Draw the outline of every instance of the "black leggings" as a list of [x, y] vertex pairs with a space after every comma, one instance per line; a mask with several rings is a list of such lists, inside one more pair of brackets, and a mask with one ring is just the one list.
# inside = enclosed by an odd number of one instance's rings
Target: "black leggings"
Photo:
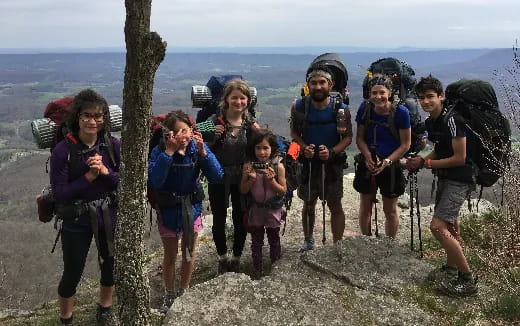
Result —
[[[225, 204], [225, 185], [221, 184], [208, 184], [208, 191], [213, 217], [212, 233], [218, 255], [223, 255], [227, 253], [227, 249], [225, 228], [227, 213], [227, 208]], [[243, 215], [241, 207], [241, 196], [238, 185], [230, 185], [230, 191], [232, 207], [232, 217], [234, 230], [233, 253], [234, 256], [241, 256], [244, 246], [247, 234], [243, 222]]]
[[[61, 239], [63, 255], [64, 268], [58, 289], [58, 294], [64, 298], [71, 298], [76, 292], [76, 288], [81, 278], [90, 246], [93, 236], [93, 232], [73, 232], [62, 230]], [[99, 239], [100, 245], [98, 251], [101, 258], [100, 268], [101, 272], [101, 276], [100, 285], [109, 287], [114, 285], [113, 268], [114, 270], [114, 257], [109, 257], [107, 243], [105, 234], [100, 227]]]

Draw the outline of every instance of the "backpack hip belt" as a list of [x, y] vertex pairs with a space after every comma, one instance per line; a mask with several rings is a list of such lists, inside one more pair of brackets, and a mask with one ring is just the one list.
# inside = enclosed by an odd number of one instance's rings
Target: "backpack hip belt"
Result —
[[191, 203], [197, 203], [201, 202], [204, 198], [204, 193], [202, 188], [200, 185], [195, 188], [193, 192], [188, 194], [183, 195], [179, 195], [174, 192], [169, 191], [157, 190], [156, 193], [157, 200], [157, 204], [159, 208], [169, 208], [183, 203], [186, 197], [189, 197]]
[[110, 206], [117, 203], [117, 191], [107, 193], [103, 194], [100, 198], [92, 201], [78, 200], [71, 201], [63, 204], [56, 203], [56, 215], [61, 219], [68, 221], [72, 220], [76, 220], [87, 213], [90, 206], [95, 208], [100, 207], [106, 202]]
[[263, 202], [256, 202], [253, 198], [252, 200], [252, 204], [257, 207], [260, 208], [266, 208], [277, 209], [283, 207], [284, 201], [284, 200], [283, 196], [275, 196]]

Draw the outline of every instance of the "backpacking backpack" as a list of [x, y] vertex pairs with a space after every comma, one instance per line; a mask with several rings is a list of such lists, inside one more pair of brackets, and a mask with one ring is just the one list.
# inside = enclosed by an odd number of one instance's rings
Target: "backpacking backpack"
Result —
[[[43, 117], [45, 118], [37, 119], [31, 122], [32, 133], [35, 141], [39, 149], [50, 148], [51, 153], [57, 143], [58, 143], [65, 138], [65, 135], [69, 132], [64, 122], [70, 111], [70, 105], [75, 97], [65, 97], [50, 102], [46, 107]], [[122, 127], [122, 109], [117, 105], [109, 105], [110, 127], [111, 132], [120, 131]]]
[[408, 64], [393, 57], [388, 57], [377, 60], [371, 64], [365, 77], [363, 83], [363, 99], [368, 100], [370, 96], [370, 91], [368, 88], [368, 82], [371, 76], [377, 73], [385, 75], [391, 78], [393, 83], [393, 90], [394, 104], [401, 104], [408, 108], [410, 114], [411, 132], [411, 147], [405, 155], [416, 154], [422, 149], [422, 141], [426, 128], [419, 111], [420, 106], [415, 95], [414, 90], [416, 82], [414, 70]]
[[[198, 85], [192, 86], [191, 96], [192, 106], [195, 108], [201, 108], [197, 113], [196, 122], [199, 123], [207, 120], [209, 117], [218, 112], [218, 107], [226, 84], [233, 79], [238, 79], [243, 80], [242, 75], [222, 75], [220, 76], [211, 76], [206, 85], [207, 86], [202, 86]], [[250, 87], [251, 98], [249, 108], [248, 107], [249, 113], [253, 118], [256, 117], [256, 111], [255, 107], [257, 102], [257, 91], [255, 87]]]
[[[301, 105], [303, 105], [303, 112], [295, 111], [291, 117], [291, 127], [295, 129], [298, 133], [303, 134], [304, 131], [308, 122], [308, 116], [310, 109], [311, 102], [312, 100], [310, 96], [303, 96], [302, 99]], [[337, 123], [338, 115], [339, 110], [343, 107], [343, 101], [341, 97], [337, 95], [331, 95], [330, 99], [333, 104], [332, 120], [316, 123], [310, 123], [313, 124], [324, 124]], [[347, 106], [344, 110], [345, 117], [344, 118], [347, 123], [351, 125], [351, 118], [349, 110]], [[347, 134], [349, 131], [347, 129]], [[350, 131], [351, 133], [351, 126]]]
[[[331, 72], [334, 82], [333, 91], [332, 89], [331, 96], [334, 97], [339, 96], [342, 102], [349, 106], [349, 92], [346, 87], [348, 83], [348, 72], [345, 65], [342, 60], [338, 53], [326, 53], [321, 55], [320, 55], [313, 60], [309, 66], [306, 73], [306, 77], [314, 70], [322, 67]], [[306, 90], [304, 86], [301, 91], [301, 96], [303, 97], [308, 95]]]
[[285, 168], [285, 176], [287, 189], [284, 200], [285, 200], [285, 207], [289, 211], [292, 203], [293, 194], [294, 190], [296, 190], [299, 185], [297, 175], [298, 166], [299, 146], [296, 142], [289, 142], [286, 138], [282, 136], [276, 135], [278, 145], [279, 149], [279, 154], [282, 158], [281, 161]]
[[456, 113], [463, 121], [467, 130], [467, 147], [470, 158], [474, 164], [475, 175], [477, 184], [486, 187], [492, 186], [504, 173], [509, 164], [509, 154], [511, 150], [511, 131], [509, 121], [500, 111], [496, 94], [491, 84], [485, 81], [476, 79], [462, 79], [447, 86], [445, 93], [446, 97], [445, 104], [449, 109], [444, 119], [445, 122]]
[[[80, 159], [83, 154], [94, 151], [98, 151], [105, 146], [109, 155], [109, 159], [115, 169], [119, 171], [119, 165], [116, 160], [113, 144], [109, 132], [105, 132], [100, 140], [98, 145], [90, 148], [81, 148], [75, 136], [71, 133], [66, 133], [63, 137], [67, 144], [69, 152], [67, 158], [69, 181], [79, 178], [82, 174], [79, 168]], [[38, 209], [38, 216], [40, 221], [45, 223], [50, 221], [57, 215], [55, 201], [50, 184], [42, 190], [42, 192], [36, 197], [36, 201]], [[49, 172], [47, 165], [49, 161], [47, 159], [46, 172]], [[55, 143], [51, 151], [56, 145]]]
[[44, 119], [34, 120], [31, 124], [34, 139], [39, 148], [50, 148], [51, 152], [59, 141], [61, 141], [64, 137], [64, 121], [70, 111], [70, 105], [74, 98], [72, 97], [65, 97], [48, 103], [44, 112]]

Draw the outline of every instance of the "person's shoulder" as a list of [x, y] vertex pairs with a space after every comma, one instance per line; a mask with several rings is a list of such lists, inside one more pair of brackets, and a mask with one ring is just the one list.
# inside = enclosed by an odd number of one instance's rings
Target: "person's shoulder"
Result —
[[405, 106], [401, 104], [398, 104], [396, 107], [397, 112], [402, 114], [407, 113], [409, 113], [409, 109]]
[[70, 149], [70, 144], [68, 140], [64, 139], [59, 142], [56, 145], [52, 151], [51, 156], [58, 157], [67, 157]]

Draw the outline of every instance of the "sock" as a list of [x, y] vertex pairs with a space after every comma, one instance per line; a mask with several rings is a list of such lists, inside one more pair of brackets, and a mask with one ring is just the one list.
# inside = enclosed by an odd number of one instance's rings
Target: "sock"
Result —
[[98, 309], [101, 313], [105, 313], [111, 310], [111, 306], [107, 307], [105, 307], [101, 306], [98, 302], [97, 307], [98, 305]]
[[68, 325], [72, 324], [73, 318], [73, 316], [70, 317], [65, 319], [60, 317], [60, 322], [63, 324]]
[[457, 269], [456, 267], [448, 265], [449, 264], [445, 264], [442, 266], [444, 270], [451, 271], [456, 271]]

